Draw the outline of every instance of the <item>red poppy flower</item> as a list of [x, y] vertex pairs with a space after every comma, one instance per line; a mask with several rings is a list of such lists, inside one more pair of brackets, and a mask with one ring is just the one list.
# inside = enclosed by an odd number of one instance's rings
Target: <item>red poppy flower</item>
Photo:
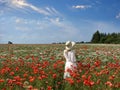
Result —
[[57, 76], [57, 74], [53, 74], [52, 77], [55, 79]]

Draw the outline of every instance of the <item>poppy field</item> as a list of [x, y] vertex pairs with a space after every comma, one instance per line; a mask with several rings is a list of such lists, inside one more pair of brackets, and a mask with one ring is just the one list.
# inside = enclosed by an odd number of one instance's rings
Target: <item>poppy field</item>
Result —
[[76, 52], [77, 66], [77, 67], [74, 72], [73, 72], [69, 70], [71, 77], [69, 78], [63, 79], [64, 71], [65, 59], [63, 55], [64, 45], [60, 44], [38, 45], [31, 44], [25, 45], [14, 44], [8, 45], [10, 44], [4, 44], [6, 45], [1, 44], [0, 47], [0, 90], [120, 90], [120, 45], [106, 44], [97, 45], [91, 44], [80, 44], [75, 46], [74, 48]]

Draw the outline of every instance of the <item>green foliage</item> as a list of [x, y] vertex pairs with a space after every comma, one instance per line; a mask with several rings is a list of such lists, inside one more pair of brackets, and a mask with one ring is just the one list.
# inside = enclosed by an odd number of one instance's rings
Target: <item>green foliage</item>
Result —
[[101, 43], [114, 44], [120, 44], [120, 33], [111, 33], [105, 34], [107, 33], [101, 33], [97, 30], [93, 35], [91, 42], [92, 43]]
[[99, 43], [100, 39], [100, 34], [98, 30], [93, 34], [93, 36], [91, 42], [94, 43]]

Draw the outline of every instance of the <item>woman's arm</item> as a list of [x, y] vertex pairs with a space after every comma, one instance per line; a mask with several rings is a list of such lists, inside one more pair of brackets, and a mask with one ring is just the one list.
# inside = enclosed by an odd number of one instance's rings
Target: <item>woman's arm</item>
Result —
[[68, 51], [66, 50], [64, 50], [64, 56], [67, 61], [68, 58]]

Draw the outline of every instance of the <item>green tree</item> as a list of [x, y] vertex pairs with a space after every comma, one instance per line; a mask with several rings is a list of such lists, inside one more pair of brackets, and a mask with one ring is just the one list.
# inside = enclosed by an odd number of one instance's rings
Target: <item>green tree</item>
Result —
[[100, 34], [98, 30], [97, 30], [93, 35], [91, 42], [94, 43], [99, 43], [100, 41]]
[[114, 33], [116, 32], [105, 34], [107, 33], [101, 33], [97, 30], [93, 35], [92, 39], [91, 40], [92, 43], [102, 43], [115, 44], [120, 44], [120, 33]]
[[100, 33], [100, 43], [105, 43], [106, 37], [107, 36], [106, 33]]

